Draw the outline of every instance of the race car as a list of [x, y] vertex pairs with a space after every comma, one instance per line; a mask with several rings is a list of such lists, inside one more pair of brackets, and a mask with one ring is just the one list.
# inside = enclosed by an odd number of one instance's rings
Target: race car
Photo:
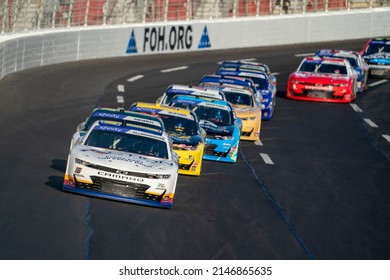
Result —
[[228, 102], [232, 104], [236, 115], [242, 122], [241, 136], [240, 139], [242, 140], [255, 141], [259, 139], [261, 127], [262, 117], [261, 105], [256, 100], [251, 90], [245, 89], [226, 86], [212, 86], [224, 94]]
[[133, 112], [128, 111], [121, 108], [117, 109], [111, 108], [95, 108], [89, 116], [82, 122], [77, 126], [76, 131], [73, 136], [71, 142], [70, 149], [81, 141], [82, 136], [84, 136], [91, 126], [98, 120], [105, 121], [121, 122], [121, 123], [129, 125], [140, 125], [160, 130], [165, 130], [164, 125], [161, 119], [155, 117]]
[[347, 59], [350, 63], [352, 67], [358, 74], [357, 82], [358, 92], [364, 92], [367, 88], [368, 65], [359, 53], [359, 52], [348, 50], [320, 49], [313, 55], [321, 57], [327, 57], [340, 58]]
[[264, 72], [268, 74], [272, 83], [276, 86], [277, 84], [277, 80], [276, 76], [272, 73], [268, 65], [264, 63], [251, 61], [243, 60], [226, 60], [228, 61], [223, 61], [219, 63], [219, 68], [216, 70], [233, 70], [235, 69], [245, 71], [243, 70], [255, 71], [259, 71]]
[[169, 136], [165, 131], [134, 125], [125, 126], [117, 122], [113, 122], [96, 121], [83, 137], [81, 142], [73, 147], [69, 152], [63, 186], [63, 190], [84, 195], [164, 208], [172, 208], [178, 175], [178, 164], [177, 157], [171, 148], [171, 141]]
[[205, 75], [200, 79], [199, 84], [199, 86], [205, 87], [212, 88], [212, 86], [229, 86], [239, 88], [248, 89], [252, 91], [257, 101], [257, 102], [261, 103], [262, 98], [261, 94], [258, 94], [256, 87], [252, 79], [247, 78], [243, 77], [231, 76], [225, 76], [213, 74], [207, 74], [209, 75]]
[[157, 116], [163, 121], [166, 130], [171, 137], [173, 144], [173, 150], [179, 155], [179, 174], [199, 176], [201, 173], [206, 134], [205, 130], [199, 126], [198, 117], [190, 110], [172, 107], [158, 104], [138, 102], [133, 104], [132, 104], [129, 110], [135, 112]]
[[264, 72], [260, 71], [244, 70], [237, 70], [239, 69], [229, 70], [221, 69], [216, 72], [215, 75], [227, 76], [231, 76], [242, 77], [250, 79], [254, 82], [257, 93], [257, 95], [261, 95], [262, 113], [262, 120], [270, 120], [272, 117], [275, 109], [276, 101], [276, 96], [277, 90], [275, 84], [271, 80], [268, 74]]
[[369, 69], [368, 76], [370, 77], [383, 78], [390, 78], [390, 37], [385, 38], [373, 38], [368, 41], [363, 49], [360, 53], [368, 65]]
[[200, 125], [204, 128], [207, 134], [204, 154], [203, 159], [207, 160], [233, 163], [237, 161], [238, 150], [242, 125], [241, 120], [236, 117], [232, 106], [228, 101], [224, 101], [212, 99], [208, 99], [190, 96], [178, 95], [173, 98], [170, 104], [171, 106], [189, 109], [194, 111], [200, 121]]
[[225, 96], [223, 96], [223, 94], [217, 90], [207, 88], [200, 86], [183, 85], [177, 84], [173, 84], [175, 85], [170, 85], [166, 90], [162, 96], [157, 99], [156, 103], [168, 105], [166, 104], [169, 104], [173, 97], [177, 95], [189, 95], [209, 98], [222, 100], [226, 100]]
[[286, 96], [291, 99], [300, 100], [339, 103], [349, 103], [356, 98], [357, 88], [357, 74], [346, 59], [334, 58], [307, 57], [303, 59], [296, 71], [290, 74], [287, 84]]

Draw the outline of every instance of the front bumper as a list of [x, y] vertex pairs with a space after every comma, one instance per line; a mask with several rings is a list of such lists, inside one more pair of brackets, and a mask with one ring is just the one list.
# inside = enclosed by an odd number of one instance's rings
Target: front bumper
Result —
[[179, 168], [178, 173], [184, 175], [200, 176], [201, 172], [202, 164], [204, 148], [204, 144], [203, 143], [198, 146], [197, 150], [182, 150], [174, 149], [174, 151], [178, 154], [179, 158]]
[[65, 175], [64, 179], [63, 190], [84, 195], [102, 198], [119, 201], [132, 203], [156, 207], [168, 208], [172, 208], [174, 193], [167, 193], [166, 190], [161, 193], [154, 193], [149, 191], [149, 185], [130, 182], [126, 182], [112, 179], [95, 176], [91, 176], [92, 181], [86, 181], [78, 180], [75, 176]]
[[233, 163], [235, 163], [237, 160], [239, 141], [238, 139], [236, 142], [230, 141], [211, 139], [206, 138], [206, 142], [205, 149], [203, 157], [204, 160], [217, 161]]

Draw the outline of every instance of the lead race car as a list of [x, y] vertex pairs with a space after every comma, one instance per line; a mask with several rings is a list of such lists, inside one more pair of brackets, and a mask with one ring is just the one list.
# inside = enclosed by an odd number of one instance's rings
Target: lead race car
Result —
[[172, 208], [178, 174], [178, 158], [171, 148], [171, 140], [166, 132], [142, 126], [130, 125], [124, 125], [120, 122], [112, 122], [96, 121], [78, 143], [69, 152], [63, 186], [63, 190], [85, 195], [157, 207]]
[[190, 110], [157, 104], [151, 103], [138, 102], [131, 105], [129, 111], [158, 116], [163, 121], [165, 129], [171, 137], [173, 144], [173, 150], [179, 155], [179, 174], [199, 176], [201, 173], [204, 149], [205, 145], [206, 131], [200, 127], [197, 116]]
[[339, 103], [349, 103], [356, 99], [357, 87], [357, 73], [352, 68], [348, 60], [345, 59], [335, 58], [308, 57], [303, 59], [297, 70], [290, 75], [287, 84], [286, 96], [291, 99], [300, 100]]
[[178, 95], [173, 98], [170, 105], [175, 107], [186, 108], [194, 111], [200, 120], [200, 124], [205, 130], [207, 134], [204, 154], [203, 159], [208, 160], [235, 163], [237, 160], [238, 150], [242, 125], [241, 120], [236, 117], [232, 106], [228, 101], [224, 101], [212, 99], [208, 99], [190, 96], [186, 96]]
[[363, 49], [360, 53], [368, 65], [369, 66], [369, 70], [368, 77], [384, 78], [390, 78], [390, 37], [385, 38], [373, 38], [368, 41]]

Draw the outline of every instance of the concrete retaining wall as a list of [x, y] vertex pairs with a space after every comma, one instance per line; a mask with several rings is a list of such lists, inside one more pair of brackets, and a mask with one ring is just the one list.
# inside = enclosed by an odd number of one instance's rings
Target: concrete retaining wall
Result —
[[13, 72], [33, 67], [79, 60], [137, 55], [169, 53], [191, 51], [201, 51], [290, 44], [355, 39], [380, 36], [390, 36], [390, 8], [377, 8], [372, 9], [310, 14], [241, 18], [225, 20], [214, 20], [144, 24], [58, 29], [12, 34], [5, 34], [0, 36], [0, 49], [1, 77]]

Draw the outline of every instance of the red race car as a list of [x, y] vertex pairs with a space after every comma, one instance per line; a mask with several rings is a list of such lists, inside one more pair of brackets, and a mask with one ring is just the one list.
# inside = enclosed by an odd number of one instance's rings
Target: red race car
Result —
[[353, 69], [348, 60], [340, 58], [332, 58], [306, 57], [301, 63], [296, 71], [289, 75], [286, 94], [287, 98], [298, 100], [343, 103], [349, 103], [356, 98], [358, 73]]

